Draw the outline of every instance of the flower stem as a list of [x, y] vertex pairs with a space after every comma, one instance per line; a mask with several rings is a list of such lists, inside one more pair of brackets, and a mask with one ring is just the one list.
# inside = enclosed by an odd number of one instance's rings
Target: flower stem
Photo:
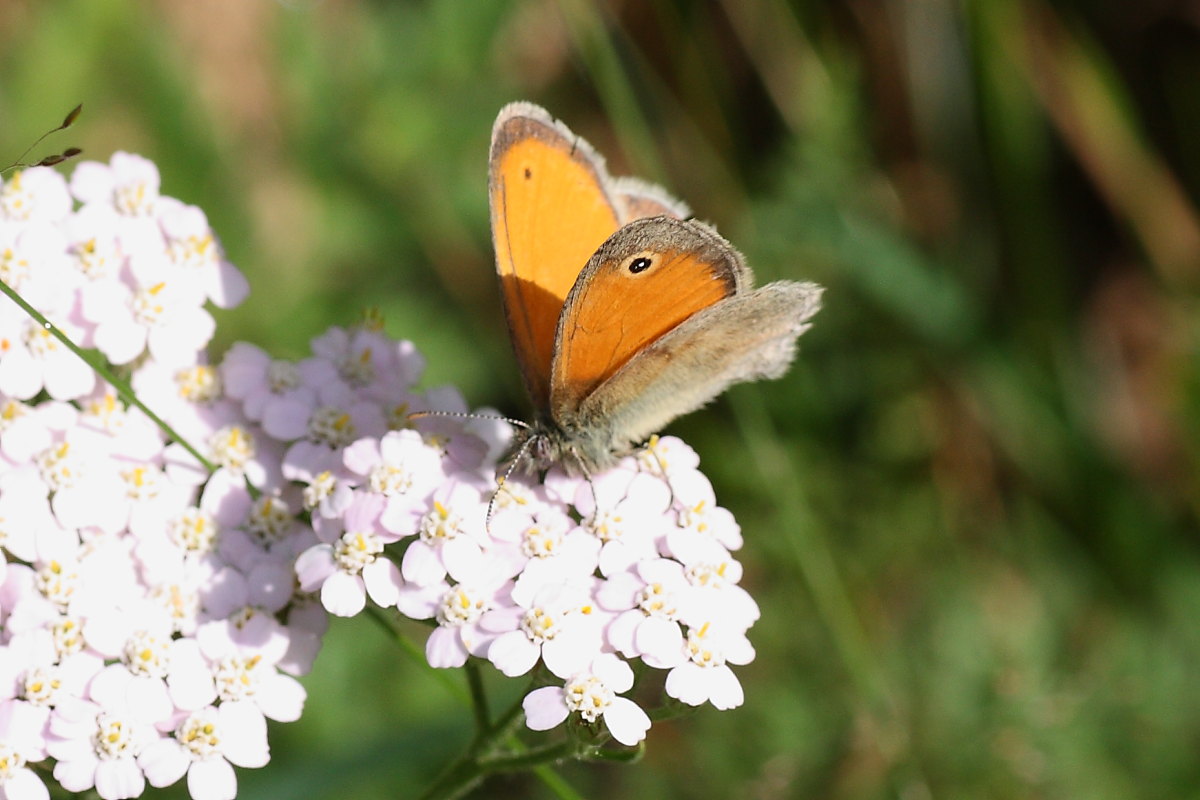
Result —
[[470, 750], [448, 768], [421, 796], [421, 800], [454, 800], [461, 797], [481, 783], [485, 776], [478, 763], [471, 755]]
[[477, 737], [483, 737], [491, 728], [489, 705], [483, 683], [481, 672], [477, 663], [474, 659], [468, 658], [465, 667], [466, 675], [472, 703], [476, 725]]
[[492, 741], [492, 748], [493, 752], [501, 741], [515, 735], [516, 730], [524, 716], [523, 701], [523, 696], [512, 704], [490, 729]]
[[651, 720], [657, 722], [692, 716], [698, 713], [700, 707], [688, 705], [679, 701], [669, 700], [660, 706], [646, 709], [647, 714]]
[[408, 657], [416, 664], [422, 667], [432, 677], [443, 685], [452, 696], [461, 701], [466, 702], [468, 696], [462, 690], [461, 686], [447, 671], [431, 668], [425, 658], [423, 651], [404, 635], [394, 624], [385, 611], [377, 606], [369, 604], [366, 610], [369, 616], [376, 622], [397, 642]]
[[[526, 748], [515, 735], [523, 716], [522, 702], [518, 699], [493, 725], [487, 721], [489, 715], [478, 662], [469, 660], [466, 666], [471, 704], [475, 710], [478, 732], [469, 749], [443, 773], [422, 797], [441, 800], [459, 797], [476, 786], [491, 772], [498, 770], [486, 766], [483, 762], [501, 747], [506, 747], [511, 754], [519, 754]], [[420, 649], [398, 630], [384, 610], [374, 606], [368, 606], [367, 613], [398, 642], [413, 661], [422, 665], [458, 699], [467, 703], [468, 695], [447, 671], [429, 667]], [[583, 800], [558, 774], [549, 767], [553, 759], [531, 760], [527, 767], [561, 800]]]
[[551, 766], [545, 764], [532, 767], [533, 772], [552, 793], [561, 800], [584, 800], [583, 796], [574, 790]]
[[578, 755], [579, 745], [572, 741], [565, 741], [515, 754], [507, 754], [481, 759], [481, 766], [489, 772], [514, 772], [528, 770], [551, 763], [561, 762]]
[[644, 741], [631, 748], [611, 749], [604, 749], [600, 747], [595, 747], [587, 751], [582, 757], [586, 757], [590, 761], [602, 761], [622, 763], [631, 763], [641, 760], [645, 753], [645, 745]]
[[81, 359], [115, 389], [120, 397], [129, 404], [139, 409], [171, 439], [179, 444], [186, 450], [210, 473], [215, 472], [216, 467], [164, 420], [157, 415], [138, 399], [127, 382], [116, 375], [100, 357], [79, 347], [35, 308], [27, 303], [12, 287], [0, 280], [0, 291], [16, 303], [19, 307]]
[[[549, 765], [578, 755], [578, 745], [573, 742], [552, 745], [529, 752], [519, 752], [524, 746], [515, 737], [515, 731], [523, 718], [523, 698], [515, 701], [495, 723], [482, 729], [462, 756], [452, 763], [421, 796], [422, 800], [450, 800], [461, 797], [477, 786], [492, 772], [530, 770], [535, 772], [551, 790], [563, 798], [578, 797], [559, 776], [548, 769]], [[496, 752], [506, 747], [509, 751], [500, 755]]]

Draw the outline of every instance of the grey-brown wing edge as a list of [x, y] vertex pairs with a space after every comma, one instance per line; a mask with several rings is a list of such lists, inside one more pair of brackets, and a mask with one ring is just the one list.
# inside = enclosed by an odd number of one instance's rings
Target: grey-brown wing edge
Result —
[[645, 349], [582, 401], [575, 416], [557, 421], [568, 428], [588, 431], [587, 440], [579, 443], [585, 450], [593, 453], [619, 452], [657, 432], [675, 418], [700, 408], [735, 383], [782, 377], [795, 357], [798, 337], [811, 327], [811, 319], [820, 308], [822, 288], [812, 283], [780, 281], [738, 295], [698, 313]]

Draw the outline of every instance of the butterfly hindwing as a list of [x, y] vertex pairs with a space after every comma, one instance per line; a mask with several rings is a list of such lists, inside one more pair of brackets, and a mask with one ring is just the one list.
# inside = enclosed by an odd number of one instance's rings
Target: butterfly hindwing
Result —
[[679, 220], [664, 216], [637, 220], [624, 226], [601, 246], [585, 266], [565, 302], [558, 325], [551, 378], [550, 411], [555, 421], [569, 417], [587, 396], [643, 349], [700, 311], [737, 294], [750, 284], [750, 275], [739, 254], [713, 230], [700, 222]]
[[701, 407], [735, 383], [781, 377], [794, 358], [797, 338], [811, 326], [809, 320], [820, 308], [821, 288], [814, 284], [780, 281], [732, 297], [702, 310], [636, 354], [622, 368], [588, 395], [573, 414], [560, 422], [575, 430], [587, 432], [575, 446], [584, 458], [603, 459], [604, 454], [627, 450], [678, 417]]

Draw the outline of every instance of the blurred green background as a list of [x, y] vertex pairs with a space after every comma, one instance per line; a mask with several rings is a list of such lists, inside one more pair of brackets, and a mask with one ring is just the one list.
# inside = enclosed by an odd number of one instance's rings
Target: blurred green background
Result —
[[[1200, 449], [1200, 221], [1200, 6], [1195, 3], [980, 0], [637, 2], [489, 2], [1, 0], [0, 5], [0, 152], [5, 162], [82, 100], [83, 118], [44, 149], [78, 144], [94, 159], [124, 148], [159, 163], [164, 192], [201, 206], [254, 288], [243, 308], [218, 313], [217, 353], [240, 338], [293, 358], [330, 324], [350, 325], [367, 305], [382, 308], [390, 334], [413, 339], [431, 359], [426, 385], [453, 381], [474, 404], [527, 414], [498, 304], [487, 221], [486, 154], [493, 116], [508, 100], [542, 103], [608, 155], [612, 172], [659, 180], [741, 248], [761, 278], [813, 279], [827, 287], [826, 303], [793, 371], [780, 382], [742, 387], [670, 428], [696, 447], [720, 497], [744, 525], [746, 582], [764, 612], [752, 635], [759, 658], [738, 672], [748, 692], [744, 708], [655, 724], [639, 766], [565, 766], [560, 772], [581, 795], [594, 798], [1200, 798], [1200, 571], [1196, 465]], [[366, 620], [337, 621], [312, 675], [304, 719], [272, 728], [273, 763], [239, 775], [242, 798], [378, 798], [413, 797], [470, 739], [470, 717], [458, 697]], [[491, 782], [477, 796], [552, 797], [535, 778]], [[501, 698], [519, 682], [492, 681]]]

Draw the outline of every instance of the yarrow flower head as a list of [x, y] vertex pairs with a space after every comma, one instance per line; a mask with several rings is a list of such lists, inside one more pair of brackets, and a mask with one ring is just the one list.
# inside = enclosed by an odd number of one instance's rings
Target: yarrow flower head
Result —
[[[674, 437], [655, 438], [650, 445], [608, 472], [583, 481], [552, 470], [535, 483], [511, 478], [501, 486], [431, 444], [419, 427], [362, 439], [345, 448], [339, 476], [356, 496], [374, 497], [384, 506], [375, 523], [363, 526], [361, 500], [353, 501], [323, 543], [302, 554], [297, 562], [302, 588], [320, 592], [326, 608], [335, 613], [358, 613], [368, 598], [390, 597], [403, 615], [437, 623], [425, 646], [431, 665], [456, 668], [472, 657], [486, 658], [507, 676], [527, 674], [539, 663], [568, 684], [538, 690], [525, 701], [529, 726], [540, 731], [575, 716], [591, 726], [610, 712], [608, 731], [622, 743], [642, 740], [650, 721], [634, 703], [618, 696], [630, 688], [623, 676], [633, 660], [668, 673], [668, 695], [693, 705], [707, 701], [722, 709], [741, 703], [741, 686], [729, 665], [746, 663], [754, 655], [744, 634], [757, 618], [757, 607], [738, 583], [742, 570], [730, 553], [740, 545], [736, 522], [716, 501], [691, 449]], [[365, 568], [381, 563], [382, 589], [372, 589]], [[434, 437], [446, 434], [444, 418]]]
[[[215, 325], [206, 303], [228, 308], [244, 299], [246, 282], [225, 257], [202, 212], [162, 194], [157, 169], [146, 159], [118, 153], [109, 164], [81, 163], [69, 183], [43, 167], [16, 172], [0, 184], [0, 278], [76, 343], [97, 348], [111, 364], [130, 364], [137, 391], [221, 467], [211, 477], [139, 411], [127, 407], [65, 344], [10, 303], [0, 313], [0, 542], [6, 562], [0, 594], [0, 795], [41, 798], [47, 791], [32, 767], [52, 759], [46, 770], [66, 791], [95, 791], [101, 798], [135, 797], [149, 784], [164, 787], [186, 774], [194, 797], [233, 797], [237, 781], [231, 766], [260, 767], [268, 761], [265, 718], [296, 719], [303, 704], [303, 689], [282, 668], [303, 672], [311, 661], [313, 624], [294, 631], [302, 647], [286, 660], [294, 630], [287, 625], [293, 601], [310, 618], [312, 605], [294, 583], [292, 562], [298, 550], [279, 546], [301, 535], [300, 507], [279, 475], [283, 444], [262, 433], [202, 357]], [[268, 491], [256, 502], [245, 493], [247, 477]], [[52, 399], [39, 403], [24, 402], [44, 391]]]
[[316, 658], [330, 616], [353, 616], [372, 606], [427, 624], [426, 659], [440, 669], [486, 659], [506, 676], [554, 677], [522, 700], [528, 728], [541, 731], [559, 726], [632, 746], [645, 739], [651, 719], [633, 698], [634, 672], [664, 675], [665, 695], [687, 704], [731, 708], [742, 703], [742, 688], [732, 668], [754, 658], [747, 634], [759, 611], [740, 583], [740, 530], [717, 500], [694, 451], [675, 437], [657, 437], [612, 469], [583, 480], [553, 468], [543, 475], [495, 479], [512, 430], [503, 421], [473, 417], [454, 388], [418, 389], [425, 360], [411, 343], [386, 337], [377, 318], [316, 336], [307, 357], [284, 361], [243, 342], [211, 362], [205, 351], [216, 324], [210, 309], [235, 306], [248, 291], [201, 210], [166, 195], [154, 163], [120, 152], [107, 163], [83, 162], [68, 181], [49, 169], [27, 169], [0, 182], [0, 277], [71, 338], [129, 372], [136, 395], [174, 432], [175, 442], [141, 410], [131, 406], [46, 328], [9, 307], [0, 311], [0, 693], [0, 797], [45, 797], [45, 773], [70, 792], [94, 791], [105, 800], [128, 797], [186, 778], [195, 799], [235, 796], [238, 768], [259, 768], [269, 761], [266, 720], [297, 720], [306, 696], [297, 680]]

